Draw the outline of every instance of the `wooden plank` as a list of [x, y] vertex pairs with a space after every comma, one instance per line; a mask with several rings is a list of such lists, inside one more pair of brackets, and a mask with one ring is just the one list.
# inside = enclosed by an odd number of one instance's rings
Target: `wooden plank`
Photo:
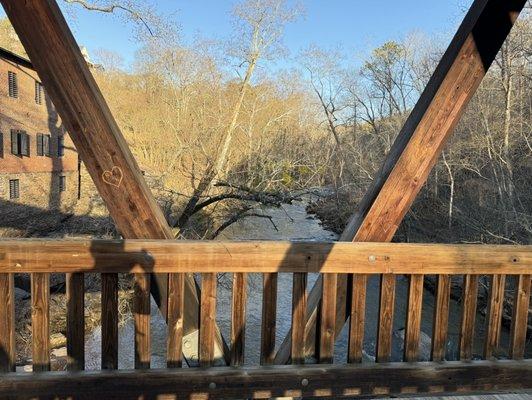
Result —
[[135, 352], [135, 369], [146, 369], [150, 368], [151, 351], [150, 348], [150, 316], [151, 310], [150, 299], [150, 276], [147, 274], [134, 274], [134, 310], [135, 344], [134, 350]]
[[532, 275], [519, 275], [517, 280], [513, 306], [513, 313], [510, 337], [510, 347], [509, 354], [511, 358], [518, 360], [524, 358], [525, 345], [527, 334], [528, 316], [530, 301]]
[[[340, 241], [391, 241], [403, 218], [418, 194], [451, 134], [511, 29], [514, 22], [525, 4], [526, 0], [475, 0], [443, 56], [387, 155], [381, 168], [340, 237]], [[319, 300], [314, 291], [320, 292], [322, 280], [318, 280], [315, 286], [309, 293], [309, 313], [308, 324], [315, 325]], [[339, 300], [337, 314], [337, 336], [341, 330], [346, 319], [346, 303]], [[339, 276], [338, 298], [345, 298], [349, 290], [347, 286], [347, 276]], [[278, 358], [275, 362], [286, 363], [286, 348], [290, 348], [288, 335], [278, 351], [285, 358]], [[307, 347], [311, 347], [315, 338], [307, 336]]]
[[493, 275], [490, 280], [490, 293], [488, 303], [488, 308], [486, 322], [486, 334], [484, 346], [484, 358], [488, 359], [494, 356], [494, 352], [498, 349], [500, 341], [500, 336], [502, 320], [504, 298], [505, 284], [506, 280], [504, 275]]
[[532, 245], [522, 246], [496, 245], [467, 245], [347, 242], [328, 243], [302, 242], [249, 241], [245, 242], [145, 240], [108, 241], [104, 240], [33, 240], [0, 240], [0, 273], [25, 272], [46, 272], [69, 273], [77, 272], [164, 273], [192, 272], [201, 273], [227, 272], [238, 273], [254, 272], [267, 273], [278, 272], [376, 274], [530, 274], [532, 270]]
[[180, 368], [182, 365], [183, 324], [184, 308], [184, 286], [185, 278], [184, 274], [169, 274], [168, 305], [168, 315], [167, 320], [168, 324], [167, 347], [167, 368]]
[[435, 304], [433, 324], [433, 333], [431, 351], [431, 361], [441, 361], [445, 359], [448, 331], [449, 310], [451, 287], [451, 275], [438, 275], [438, 279], [435, 300]]
[[84, 275], [80, 273], [66, 274], [66, 288], [67, 310], [67, 324], [66, 328], [67, 346], [67, 357], [68, 355], [67, 367], [69, 371], [75, 371], [84, 370], [85, 366], [85, 354], [84, 350], [85, 328], [85, 320], [84, 297], [85, 292]]
[[461, 360], [470, 360], [472, 357], [472, 349], [475, 330], [475, 321], [477, 304], [478, 290], [478, 275], [465, 275], [464, 279], [462, 301], [462, 311], [460, 335], [459, 351]]
[[307, 305], [307, 274], [301, 273], [293, 273], [292, 306], [292, 321], [291, 325], [292, 339], [291, 360], [292, 364], [305, 364], [305, 329]]
[[246, 313], [247, 291], [247, 274], [238, 273], [240, 274], [233, 274], [232, 301], [231, 332], [231, 365], [236, 366], [243, 365], [244, 361], [245, 335]]
[[367, 286], [367, 275], [353, 275], [350, 321], [348, 352], [348, 363], [358, 363], [362, 362], [362, 356], [365, 320], [366, 296]]
[[323, 274], [323, 293], [322, 295], [319, 330], [319, 363], [333, 363], [335, 334], [336, 310], [336, 306], [337, 274]]
[[16, 354], [15, 345], [15, 303], [14, 274], [0, 274], [0, 373], [13, 372], [15, 371]]
[[118, 369], [118, 275], [115, 273], [101, 273], [101, 280], [102, 291], [101, 296], [101, 328], [102, 332], [101, 347], [101, 369]]
[[80, 374], [53, 372], [34, 375], [17, 373], [4, 376], [0, 382], [0, 397], [33, 398], [43, 396], [58, 398], [78, 398], [81, 393], [94, 398], [130, 399], [135, 398], [182, 399], [231, 398], [314, 397], [351, 398], [386, 397], [441, 395], [450, 393], [465, 394], [507, 391], [524, 391], [532, 388], [532, 361], [485, 361], [433, 363], [409, 363], [283, 366], [252, 368], [212, 368], [207, 371], [199, 371], [189, 368], [179, 369], [136, 371], [94, 371]]
[[422, 310], [424, 276], [419, 274], [410, 276], [407, 309], [406, 325], [404, 349], [404, 360], [408, 362], [418, 361]]
[[262, 313], [261, 336], [261, 355], [260, 359], [261, 365], [268, 365], [272, 364], [275, 356], [276, 321], [277, 297], [277, 281], [278, 277], [277, 273], [268, 273], [263, 275], [263, 286]]
[[[174, 239], [174, 235], [145, 181], [139, 168], [80, 50], [55, 0], [30, 0], [22, 2], [15, 0], [1, 0], [3, 7], [58, 113], [109, 212], [122, 236], [127, 238]], [[198, 330], [199, 290], [190, 275], [185, 285], [187, 304], [184, 332], [188, 334]], [[163, 316], [167, 316], [167, 275], [153, 276], [151, 288], [153, 296], [159, 307]], [[216, 346], [229, 358], [220, 333], [216, 337]]]
[[201, 295], [200, 320], [199, 353], [199, 358], [200, 366], [207, 367], [214, 365], [214, 346], [215, 334], [216, 312], [216, 300], [217, 276], [214, 272], [207, 274], [202, 274], [201, 277], [202, 290]]
[[392, 342], [392, 335], [394, 312], [395, 296], [396, 276], [387, 274], [381, 276], [381, 286], [379, 308], [379, 322], [377, 328], [376, 357], [376, 362], [389, 362], [391, 358]]
[[49, 312], [49, 274], [42, 273], [31, 274], [31, 288], [32, 344], [32, 363], [34, 372], [50, 371], [50, 351]]

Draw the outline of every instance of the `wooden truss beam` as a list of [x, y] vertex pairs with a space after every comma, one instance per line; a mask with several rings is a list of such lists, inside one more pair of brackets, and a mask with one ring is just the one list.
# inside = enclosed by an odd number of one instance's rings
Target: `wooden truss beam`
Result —
[[408, 395], [464, 394], [487, 391], [520, 390], [532, 389], [532, 361], [486, 361], [458, 362], [397, 363], [364, 365], [281, 366], [248, 368], [237, 368], [229, 367], [202, 369], [197, 368], [135, 371], [95, 371], [78, 373], [46, 372], [35, 374], [20, 373], [4, 374], [0, 382], [0, 398], [75, 398], [79, 397], [125, 399], [136, 398], [181, 399], [304, 397], [366, 397]]
[[[2, 5], [30, 58], [77, 149], [112, 217], [122, 236], [126, 238], [161, 239], [174, 239], [172, 232], [143, 178], [140, 170], [88, 67], [72, 34], [55, 0], [1, 0]], [[199, 290], [192, 277], [187, 277], [185, 287], [187, 302], [185, 321], [185, 335], [198, 329], [198, 306]], [[166, 317], [167, 275], [153, 276], [152, 293], [160, 308], [162, 315]], [[223, 339], [217, 334], [217, 346], [223, 350]]]
[[[340, 241], [391, 241], [402, 220], [414, 201], [464, 111], [510, 31], [526, 0], [475, 0], [394, 143], [381, 168], [341, 236]], [[309, 293], [307, 316], [307, 351], [312, 352], [315, 343], [317, 311], [321, 298], [323, 281], [321, 277]], [[338, 279], [336, 332], [338, 336], [348, 316], [346, 308], [351, 290], [348, 275], [340, 275]], [[280, 364], [289, 361], [291, 344], [290, 331], [278, 351], [275, 362]], [[395, 283], [392, 276], [382, 275], [381, 288], [393, 288]], [[381, 306], [389, 305], [393, 294], [381, 289]], [[366, 283], [366, 279], [357, 279], [354, 290], [362, 293]], [[363, 315], [364, 302], [358, 302], [359, 310], [351, 310], [358, 315]], [[379, 332], [388, 335], [385, 329]]]
[[153, 273], [299, 273], [402, 274], [480, 274], [494, 275], [507, 274], [511, 275], [532, 274], [532, 246], [431, 244], [347, 242], [330, 243], [253, 241], [246, 242], [196, 241], [165, 241], [131, 240], [119, 241], [97, 240], [33, 240], [0, 240], [0, 273]]

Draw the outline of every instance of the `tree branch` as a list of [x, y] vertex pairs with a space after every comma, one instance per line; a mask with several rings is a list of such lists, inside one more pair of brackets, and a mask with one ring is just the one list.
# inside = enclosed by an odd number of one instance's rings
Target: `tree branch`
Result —
[[135, 21], [140, 22], [147, 30], [151, 36], [155, 36], [150, 26], [143, 15], [141, 11], [136, 9], [132, 7], [117, 3], [112, 3], [105, 5], [99, 5], [91, 3], [86, 0], [62, 0], [69, 4], [78, 4], [83, 8], [89, 11], [94, 11], [104, 13], [115, 13], [116, 10], [124, 11], [125, 13], [129, 14], [131, 18]]

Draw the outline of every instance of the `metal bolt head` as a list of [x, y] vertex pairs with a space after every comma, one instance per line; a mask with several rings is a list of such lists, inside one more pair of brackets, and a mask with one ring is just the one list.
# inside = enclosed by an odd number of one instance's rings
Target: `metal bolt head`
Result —
[[18, 263], [16, 263], [15, 266], [17, 268], [21, 268], [22, 266], [22, 264]]
[[301, 385], [306, 387], [306, 385], [307, 387], [309, 383], [308, 379], [304, 378], [303, 380], [302, 378]]
[[374, 255], [370, 255], [368, 258], [370, 262], [375, 262], [376, 260], [376, 256]]
[[216, 389], [216, 384], [215, 382], [211, 382], [210, 384], [209, 382], [209, 389], [214, 390], [212, 389]]

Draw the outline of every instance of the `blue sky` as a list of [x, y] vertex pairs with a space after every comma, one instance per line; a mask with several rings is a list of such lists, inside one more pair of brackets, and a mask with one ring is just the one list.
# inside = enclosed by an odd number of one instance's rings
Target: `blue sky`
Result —
[[[453, 34], [471, 0], [302, 0], [306, 13], [305, 17], [287, 28], [284, 43], [293, 56], [301, 49], [313, 44], [326, 48], [340, 46], [352, 55], [361, 56], [387, 40], [401, 38], [411, 32], [419, 31], [431, 36], [447, 39]], [[207, 37], [220, 39], [229, 36], [232, 29], [230, 12], [235, 0], [153, 0], [160, 13], [173, 15], [175, 20], [180, 24], [182, 37], [186, 41], [190, 41], [197, 34]], [[131, 64], [138, 45], [132, 37], [132, 28], [119, 19], [102, 14], [79, 11], [77, 17], [67, 14], [67, 18], [79, 43], [87, 47], [90, 54], [99, 48], [109, 49], [122, 55], [127, 66]]]

